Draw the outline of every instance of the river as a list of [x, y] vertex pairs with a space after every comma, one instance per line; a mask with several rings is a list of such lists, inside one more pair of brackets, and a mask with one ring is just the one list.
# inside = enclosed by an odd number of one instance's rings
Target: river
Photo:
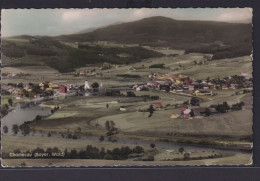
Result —
[[[23, 108], [18, 104], [16, 107], [3, 118], [2, 117], [1, 123], [2, 127], [6, 125], [9, 129], [8, 133], [6, 134], [9, 136], [14, 136], [12, 130], [11, 130], [13, 125], [15, 124], [20, 125], [27, 121], [30, 121], [34, 120], [37, 115], [46, 116], [47, 116], [51, 114], [51, 110], [48, 108], [43, 108], [38, 105], [40, 104], [31, 104], [24, 108]], [[154, 143], [156, 148], [165, 150], [174, 151], [178, 151], [179, 148], [182, 147], [186, 150], [184, 151], [193, 152], [210, 152], [214, 153], [221, 152], [239, 152], [239, 150], [233, 150], [229, 149], [229, 150], [225, 149], [225, 150], [217, 148], [212, 148], [204, 146], [194, 146], [178, 144], [173, 142], [154, 141], [150, 141], [135, 139], [120, 138], [116, 138], [116, 141], [113, 141], [113, 143], [118, 144], [120, 144], [138, 146], [150, 147], [150, 143]], [[84, 135], [79, 138], [81, 139], [99, 143], [99, 137], [95, 136], [84, 136]], [[36, 131], [32, 132], [26, 136], [43, 137], [47, 137], [48, 135], [47, 133], [43, 133]], [[51, 136], [53, 137], [62, 138], [61, 134], [57, 133], [52, 133]], [[106, 138], [105, 138], [104, 142], [112, 142]], [[23, 136], [20, 132], [15, 136]], [[69, 139], [67, 138], [63, 138], [64, 139]]]

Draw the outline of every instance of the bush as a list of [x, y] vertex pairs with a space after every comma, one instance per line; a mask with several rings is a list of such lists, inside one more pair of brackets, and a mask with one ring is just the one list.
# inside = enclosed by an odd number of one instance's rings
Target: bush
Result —
[[8, 127], [5, 125], [3, 128], [3, 131], [6, 135], [8, 132]]
[[184, 160], [189, 160], [190, 158], [190, 154], [189, 153], [185, 153], [184, 156]]
[[137, 79], [142, 77], [139, 75], [123, 74], [118, 74], [115, 76], [119, 77], [128, 78], [134, 78]]
[[12, 127], [12, 130], [15, 135], [19, 132], [19, 128], [18, 125], [14, 124]]
[[180, 153], [183, 153], [184, 152], [184, 148], [182, 147], [180, 147], [179, 150]]
[[131, 91], [127, 91], [127, 96], [130, 97], [136, 97], [135, 93]]
[[166, 64], [154, 64], [150, 66], [148, 67], [150, 68], [165, 68], [164, 65]]
[[228, 102], [223, 102], [223, 104], [213, 105], [212, 105], [209, 107], [215, 108], [217, 112], [222, 113], [226, 113], [230, 108], [230, 106], [226, 103]]
[[144, 149], [141, 147], [140, 146], [136, 146], [133, 150], [133, 153], [138, 153], [136, 154], [144, 153]]
[[71, 139], [73, 137], [72, 134], [68, 134], [67, 138]]
[[99, 138], [100, 142], [104, 141], [104, 136], [102, 136]]
[[153, 143], [151, 143], [150, 146], [151, 148], [155, 148], [155, 144]]
[[231, 110], [242, 110], [243, 105], [244, 107], [244, 102], [240, 101], [242, 102], [235, 104], [232, 105]]
[[146, 158], [142, 158], [142, 161], [154, 161], [154, 156], [147, 156]]
[[151, 96], [151, 99], [154, 100], [158, 100], [159, 98], [159, 96]]
[[112, 155], [108, 154], [105, 154], [104, 159], [108, 160], [112, 160], [113, 159]]
[[24, 136], [28, 135], [29, 134], [31, 130], [28, 124], [23, 124], [19, 126], [19, 128]]

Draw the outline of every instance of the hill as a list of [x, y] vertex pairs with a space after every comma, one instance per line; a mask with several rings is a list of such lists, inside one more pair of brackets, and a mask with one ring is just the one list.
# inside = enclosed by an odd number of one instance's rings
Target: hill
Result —
[[88, 65], [89, 64], [102, 64], [106, 62], [114, 64], [129, 64], [139, 62], [145, 59], [150, 58], [159, 57], [163, 56], [163, 54], [150, 50], [146, 49], [142, 47], [104, 47], [96, 45], [92, 46], [81, 44], [77, 47], [72, 47], [65, 44], [50, 37], [41, 37], [36, 39], [31, 39], [27, 41], [18, 41], [5, 39], [2, 43], [2, 49], [3, 59], [2, 66], [9, 66], [13, 67], [22, 66], [43, 65], [47, 65], [61, 72], [68, 72], [72, 71], [76, 68]]
[[103, 28], [114, 25], [120, 24], [123, 22], [117, 22], [109, 25], [98, 27], [96, 27], [84, 29], [74, 34], [82, 34], [92, 32], [95, 30], [102, 28]]
[[[147, 58], [154, 58], [164, 56], [162, 54], [154, 51], [143, 48], [144, 45], [158, 47], [169, 47], [173, 49], [184, 49], [186, 54], [194, 52], [199, 53], [213, 54], [213, 60], [227, 58], [239, 57], [251, 54], [252, 48], [251, 42], [252, 38], [252, 24], [213, 22], [207, 21], [184, 21], [176, 20], [164, 17], [150, 17], [138, 21], [116, 24], [96, 29], [90, 32], [78, 34], [65, 35], [54, 37], [49, 37], [29, 36], [25, 35], [14, 37], [4, 38], [2, 44], [2, 52], [4, 57], [3, 62], [3, 66], [45, 65], [49, 66], [63, 72], [73, 71], [75, 68], [91, 64], [101, 64], [105, 62], [116, 64], [129, 64], [139, 62]], [[142, 46], [130, 47], [126, 46], [116, 47], [111, 47], [91, 44], [96, 41], [106, 41], [124, 44], [138, 44]]]
[[127, 44], [136, 44], [154, 46], [162, 46], [182, 49], [198, 47], [204, 44], [212, 43], [217, 41], [226, 44], [238, 44], [245, 43], [251, 45], [252, 33], [252, 29], [251, 24], [233, 23], [214, 22], [206, 21], [183, 21], [159, 16], [157, 17], [153, 17], [147, 18], [137, 21], [124, 23], [113, 25], [95, 30], [92, 32], [60, 36], [56, 37], [58, 39], [63, 41], [80, 42], [101, 40]]

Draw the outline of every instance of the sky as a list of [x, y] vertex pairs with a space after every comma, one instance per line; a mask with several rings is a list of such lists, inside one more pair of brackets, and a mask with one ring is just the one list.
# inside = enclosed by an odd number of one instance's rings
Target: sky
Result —
[[141, 9], [10, 9], [2, 10], [1, 15], [1, 33], [3, 37], [21, 35], [42, 35], [53, 36], [76, 33], [89, 28], [94, 28], [101, 27], [121, 22], [127, 22], [139, 20], [147, 17], [158, 16], [163, 16], [179, 20], [194, 20], [211, 21], [232, 22], [251, 23], [252, 19], [252, 8], [180, 8], [176, 9], [166, 8], [157, 8], [151, 9], [143, 8]]

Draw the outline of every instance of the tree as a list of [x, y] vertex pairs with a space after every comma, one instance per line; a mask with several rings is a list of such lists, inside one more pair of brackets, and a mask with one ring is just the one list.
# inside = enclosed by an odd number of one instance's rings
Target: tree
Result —
[[189, 160], [190, 156], [190, 153], [185, 153], [184, 156], [184, 160]]
[[44, 89], [50, 88], [48, 87], [50, 86], [46, 83], [44, 83]]
[[100, 139], [100, 142], [104, 141], [104, 136], [100, 136], [99, 141]]
[[227, 111], [228, 109], [229, 111], [230, 107], [227, 103], [228, 102], [223, 102], [222, 107], [223, 105], [223, 109]]
[[28, 124], [23, 124], [19, 126], [19, 128], [24, 136], [28, 135], [29, 134], [31, 130]]
[[8, 104], [4, 104], [3, 108], [4, 110], [8, 110], [9, 109], [9, 105]]
[[3, 128], [4, 133], [7, 134], [8, 132], [8, 127], [5, 125]]
[[200, 101], [199, 98], [193, 97], [192, 97], [190, 101], [190, 105], [193, 106], [199, 106], [200, 104], [199, 105]]
[[110, 122], [108, 121], [105, 122], [105, 127], [108, 132], [110, 129]]
[[155, 148], [155, 144], [153, 143], [151, 143], [150, 146], [151, 148]]
[[230, 106], [226, 103], [228, 102], [223, 102], [223, 104], [213, 105], [211, 106], [215, 107], [216, 110], [221, 113], [226, 113], [230, 108]]
[[35, 119], [37, 121], [41, 120], [42, 119], [41, 115], [37, 115]]
[[210, 116], [211, 114], [211, 110], [208, 108], [205, 109], [205, 114], [206, 116]]
[[139, 154], [144, 152], [144, 149], [142, 147], [138, 146], [137, 145], [134, 149], [133, 147], [133, 152]]
[[190, 114], [191, 117], [195, 116], [193, 109], [191, 109]]
[[208, 84], [210, 81], [210, 77], [209, 78], [208, 76], [206, 80]]
[[75, 133], [80, 134], [81, 134], [81, 128], [79, 126], [75, 131]]
[[13, 101], [10, 97], [8, 100], [9, 105], [12, 106], [13, 105]]
[[12, 126], [12, 130], [15, 135], [19, 132], [19, 128], [17, 124], [15, 124]]
[[32, 91], [33, 92], [37, 94], [41, 93], [42, 91], [39, 85], [35, 85], [37, 86], [33, 86]]
[[197, 61], [195, 59], [194, 61], [194, 65], [197, 65]]
[[181, 148], [180, 146], [179, 151], [181, 154], [184, 152], [184, 148], [182, 147]]
[[148, 108], [149, 114], [150, 112], [149, 117], [151, 117], [154, 111], [153, 105], [149, 105], [151, 106]]
[[135, 93], [131, 91], [127, 91], [127, 96], [130, 97], [136, 97]]
[[91, 84], [91, 86], [93, 89], [97, 89], [99, 86], [100, 85], [96, 82], [95, 82]]
[[112, 134], [117, 134], [118, 133], [118, 129], [114, 127], [116, 126], [115, 125], [114, 121], [106, 121], [105, 123], [105, 127], [107, 131], [106, 135], [107, 134], [109, 136], [114, 135]]
[[16, 86], [19, 88], [23, 88], [24, 87], [23, 83], [20, 83]]

